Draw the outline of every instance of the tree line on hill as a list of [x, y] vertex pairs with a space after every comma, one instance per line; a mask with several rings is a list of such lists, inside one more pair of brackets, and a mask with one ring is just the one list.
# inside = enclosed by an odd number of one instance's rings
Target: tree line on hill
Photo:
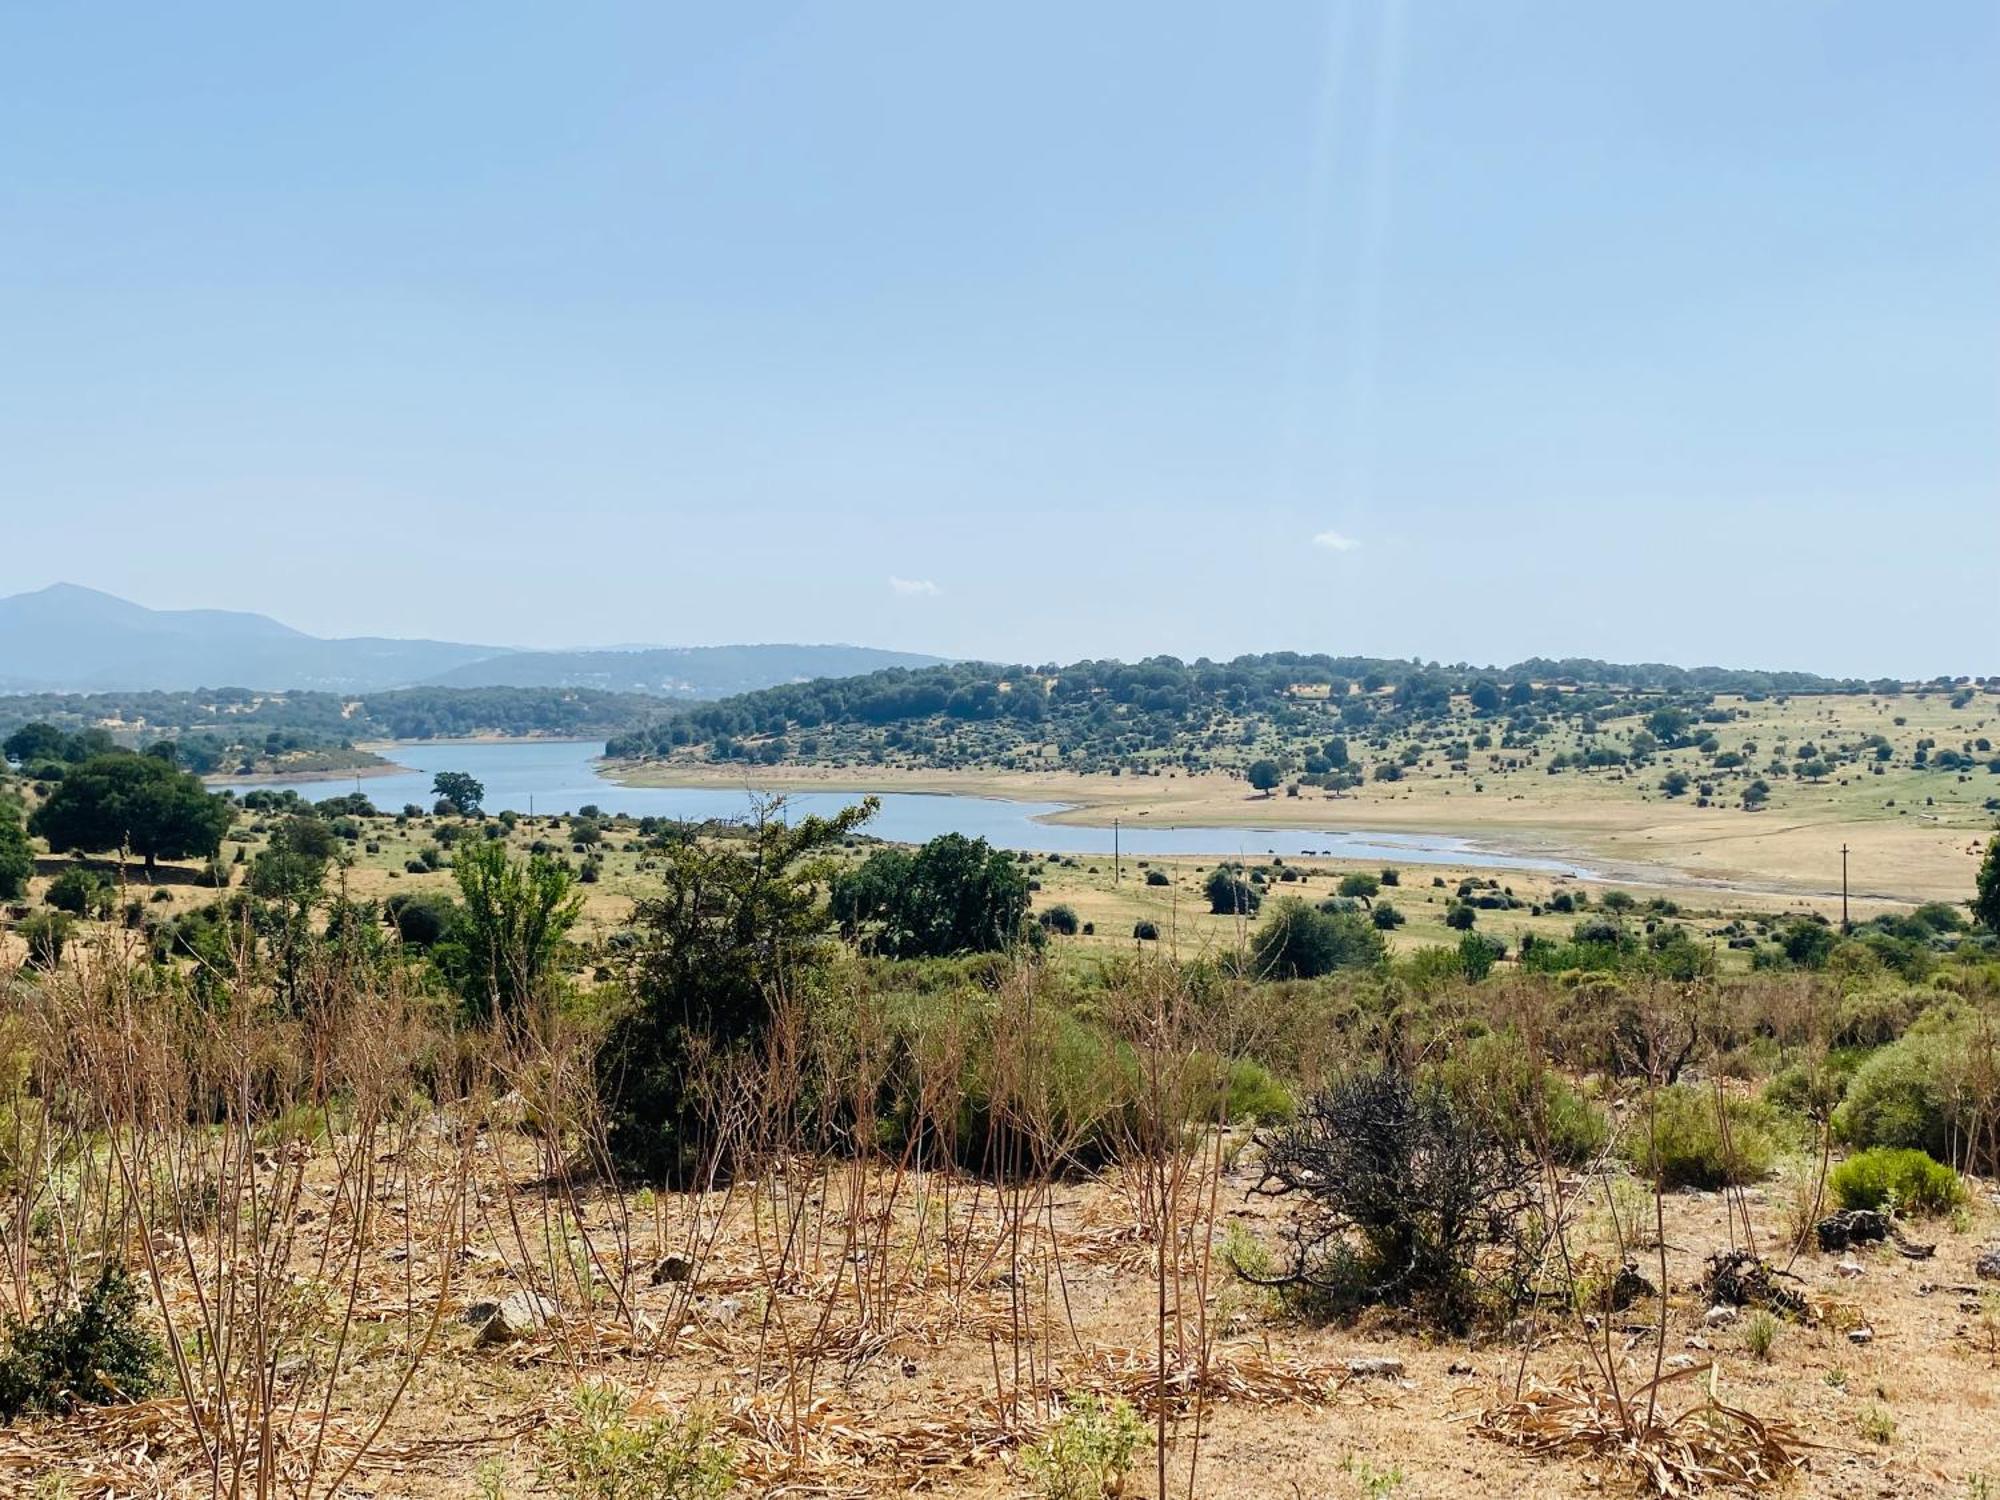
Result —
[[[969, 662], [780, 686], [671, 713], [607, 743], [608, 756], [639, 759], [701, 753], [718, 761], [896, 760], [929, 766], [1108, 771], [1266, 764], [1260, 790], [1295, 772], [1354, 783], [1361, 773], [1348, 767], [1349, 742], [1366, 739], [1382, 750], [1394, 739], [1443, 726], [1461, 702], [1485, 728], [1448, 758], [1461, 761], [1473, 749], [1526, 747], [1562, 720], [1594, 735], [1598, 720], [1669, 709], [1674, 735], [1699, 720], [1727, 722], [1709, 710], [1716, 695], [1902, 693], [1903, 684], [1780, 673], [1619, 665], [1589, 661], [1537, 661], [1499, 669], [1272, 652], [1222, 663], [1158, 657], [1135, 663], [1102, 661], [1035, 667]], [[1644, 760], [1665, 741], [1650, 727], [1624, 747], [1592, 746], [1590, 767]], [[1375, 771], [1378, 780], [1396, 780], [1418, 753], [1413, 745]], [[1969, 701], [1986, 679], [1934, 683]], [[1289, 748], [1291, 765], [1267, 757], [1271, 744]]]
[[[418, 740], [484, 734], [594, 738], [613, 735], [654, 718], [667, 707], [667, 700], [640, 694], [581, 688], [415, 688], [351, 695], [307, 691], [264, 693], [245, 689], [0, 696], [0, 736], [29, 732], [35, 743], [46, 744], [53, 735], [88, 736], [100, 747], [124, 744], [133, 749], [171, 739], [183, 765], [204, 775], [234, 769], [247, 757], [276, 757], [295, 751], [352, 748], [357, 741], [376, 739]], [[33, 757], [37, 761], [69, 758], [52, 748]]]

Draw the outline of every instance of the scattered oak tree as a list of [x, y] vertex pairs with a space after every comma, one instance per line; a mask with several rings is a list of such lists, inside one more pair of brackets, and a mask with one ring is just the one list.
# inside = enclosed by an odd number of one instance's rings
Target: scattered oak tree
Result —
[[485, 793], [484, 784], [468, 773], [459, 771], [439, 771], [433, 778], [433, 793], [440, 805], [440, 810], [459, 816], [472, 816], [480, 811]]
[[1020, 863], [1005, 851], [991, 849], [985, 841], [950, 832], [930, 840], [913, 853], [894, 849], [877, 851], [856, 869], [831, 881], [831, 912], [844, 936], [884, 956], [899, 958], [939, 957], [1004, 949], [1020, 936], [1030, 899], [1027, 877]]
[[130, 850], [142, 856], [149, 872], [160, 858], [214, 857], [234, 816], [227, 799], [207, 792], [197, 777], [155, 758], [122, 751], [96, 756], [69, 771], [30, 821], [30, 831], [46, 839], [53, 852]]

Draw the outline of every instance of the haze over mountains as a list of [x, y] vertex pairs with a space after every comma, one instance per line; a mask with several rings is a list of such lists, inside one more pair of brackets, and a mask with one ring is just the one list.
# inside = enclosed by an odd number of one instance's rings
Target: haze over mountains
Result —
[[0, 692], [171, 691], [210, 687], [368, 692], [411, 686], [586, 687], [691, 699], [715, 698], [814, 677], [855, 675], [894, 666], [928, 666], [943, 658], [845, 645], [775, 644], [543, 652], [469, 643], [372, 637], [326, 638], [311, 636], [261, 614], [221, 610], [154, 610], [90, 588], [62, 583], [0, 599]]

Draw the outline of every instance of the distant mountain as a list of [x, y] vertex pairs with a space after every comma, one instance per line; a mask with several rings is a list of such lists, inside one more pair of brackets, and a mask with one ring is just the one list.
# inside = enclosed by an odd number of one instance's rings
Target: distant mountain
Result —
[[0, 598], [0, 691], [181, 690], [204, 686], [366, 691], [408, 684], [451, 667], [503, 652], [505, 648], [433, 641], [374, 638], [324, 639], [310, 636], [260, 614], [216, 610], [152, 610], [96, 590], [60, 583], [38, 591]]
[[570, 687], [646, 693], [681, 699], [716, 698], [818, 677], [861, 674], [893, 666], [929, 666], [941, 658], [847, 646], [773, 645], [529, 653], [501, 646], [370, 637], [326, 639], [306, 634], [261, 614], [217, 610], [153, 610], [93, 589], [60, 583], [38, 591], [0, 598], [0, 693], [173, 691], [230, 687], [364, 694], [405, 687]]
[[769, 644], [549, 652], [518, 652], [460, 665], [427, 679], [424, 685], [450, 687], [568, 687], [644, 693], [668, 698], [713, 699], [787, 683], [861, 675], [893, 667], [922, 667], [942, 664], [940, 657], [843, 645]]

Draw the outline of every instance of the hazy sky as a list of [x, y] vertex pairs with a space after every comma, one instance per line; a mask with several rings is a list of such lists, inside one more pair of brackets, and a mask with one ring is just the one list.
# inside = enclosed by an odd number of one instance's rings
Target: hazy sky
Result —
[[2000, 6], [1978, 3], [1531, 3], [827, 5], [72, 5], [0, 2], [0, 593], [67, 578], [154, 604], [257, 608], [314, 632], [423, 634], [521, 644], [834, 640], [1032, 660], [1287, 648], [1505, 662], [1533, 652], [1902, 674], [2000, 669]]

